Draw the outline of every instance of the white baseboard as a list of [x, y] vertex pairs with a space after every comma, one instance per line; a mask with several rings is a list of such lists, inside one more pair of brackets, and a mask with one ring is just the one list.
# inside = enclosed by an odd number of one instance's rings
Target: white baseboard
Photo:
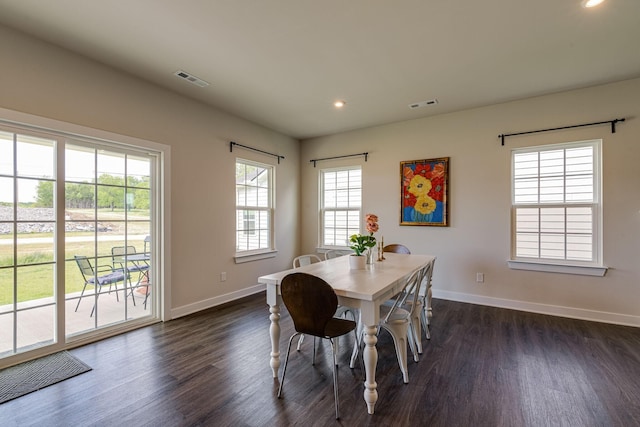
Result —
[[440, 290], [432, 288], [434, 298], [475, 304], [509, 309], [576, 319], [623, 325], [629, 326], [640, 327], [640, 316], [635, 316], [567, 307], [496, 298], [463, 293]]
[[[434, 298], [515, 310], [592, 321], [636, 327], [640, 327], [640, 316], [634, 316], [590, 310], [512, 300], [455, 292], [432, 288]], [[171, 311], [172, 319], [184, 316], [264, 291], [266, 286], [258, 284], [254, 286], [237, 291], [176, 308]]]
[[[173, 309], [171, 311], [171, 319], [175, 319], [184, 316], [203, 310], [210, 308], [245, 297], [261, 292], [265, 291], [267, 285], [259, 284], [254, 286], [230, 293], [200, 301]], [[267, 307], [264, 313], [268, 313]], [[265, 300], [265, 306], [266, 304], [266, 298]]]

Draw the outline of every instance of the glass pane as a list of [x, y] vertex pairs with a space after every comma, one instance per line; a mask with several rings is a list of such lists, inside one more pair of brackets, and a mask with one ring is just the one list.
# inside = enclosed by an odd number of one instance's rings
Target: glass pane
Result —
[[16, 270], [17, 276], [17, 297], [18, 303], [22, 303], [27, 302], [31, 305], [40, 305], [53, 303], [54, 287], [54, 268], [53, 264], [43, 265], [18, 267]]
[[[55, 249], [53, 234], [48, 232], [48, 236], [39, 233], [37, 237], [26, 236], [26, 237], [21, 236], [17, 244], [17, 265], [24, 265], [41, 263], [54, 261], [54, 247]], [[54, 224], [48, 224], [52, 226]]]
[[325, 172], [324, 175], [324, 189], [327, 190], [334, 190], [336, 185], [336, 173], [334, 172]]
[[[24, 206], [25, 205], [29, 205], [33, 206], [40, 204], [45, 207], [53, 207], [53, 182], [49, 181], [45, 182], [33, 179], [18, 179], [17, 182], [18, 187], [17, 194], [17, 201]], [[42, 194], [42, 199], [38, 201], [38, 193]], [[47, 192], [49, 196], [47, 199]]]
[[564, 201], [565, 192], [564, 181], [564, 177], [562, 176], [560, 177], [542, 178], [540, 181], [540, 203], [560, 203]]
[[127, 206], [130, 213], [129, 215], [129, 219], [138, 219], [143, 218], [147, 219], [150, 217], [151, 193], [149, 189], [133, 189], [129, 188], [126, 194]]
[[125, 189], [122, 187], [102, 186], [98, 186], [97, 190], [98, 200], [98, 218], [102, 220], [106, 220], [110, 219], [115, 220], [124, 220], [125, 196]]
[[563, 175], [564, 171], [564, 150], [556, 150], [544, 151], [540, 152], [540, 176], [552, 176]]
[[550, 234], [540, 233], [540, 255], [542, 258], [559, 259], [564, 259], [565, 255], [565, 238], [564, 234]]
[[[95, 254], [95, 241], [96, 237], [93, 230], [94, 226], [94, 222], [66, 222], [65, 245], [65, 259], [69, 260], [73, 260], [75, 255], [82, 256], [93, 257]], [[67, 266], [66, 274], [68, 278], [69, 266]], [[77, 269], [77, 266], [73, 267]]]
[[13, 284], [14, 284], [14, 268], [0, 268], [0, 312], [4, 312], [11, 307], [3, 307], [14, 302]]
[[[13, 341], [14, 321], [13, 312], [4, 312], [2, 307], [0, 305], [0, 355], [4, 356], [14, 354], [13, 347]], [[2, 274], [0, 271], [0, 275]]]
[[567, 259], [573, 260], [588, 261], [593, 261], [592, 235], [567, 235]]
[[13, 134], [5, 132], [0, 132], [0, 174], [13, 175]]
[[243, 232], [245, 231], [237, 231], [236, 234], [236, 251], [241, 251], [248, 250], [247, 235]]
[[130, 186], [146, 188], [150, 188], [150, 177], [151, 159], [141, 158], [129, 155], [127, 158], [127, 174], [128, 178], [127, 182]]
[[236, 206], [246, 206], [247, 202], [246, 195], [246, 187], [242, 185], [236, 185]]
[[257, 189], [257, 205], [255, 206], [262, 207], [267, 207], [270, 205], [269, 200], [269, 190], [265, 188], [261, 188]]
[[66, 145], [65, 148], [65, 181], [86, 182], [93, 183], [96, 177], [95, 170], [95, 149], [80, 146]]
[[563, 208], [548, 208], [546, 209], [540, 209], [540, 226], [541, 232], [554, 233], [565, 233], [565, 212]]
[[592, 175], [594, 170], [593, 159], [593, 147], [589, 146], [587, 147], [583, 147], [566, 150], [566, 175]]
[[17, 345], [18, 349], [24, 351], [54, 343], [55, 334], [54, 329], [55, 321], [54, 317], [55, 313], [55, 306], [51, 306], [39, 307], [22, 311], [17, 313]]
[[120, 153], [106, 152], [99, 149], [97, 158], [98, 170], [98, 182], [113, 184], [124, 185], [125, 171], [125, 155]]
[[538, 235], [534, 233], [516, 233], [516, 255], [519, 257], [524, 257], [539, 258], [539, 246]]
[[268, 188], [269, 186], [269, 169], [263, 168], [257, 168], [257, 176], [255, 180], [254, 179], [256, 185], [262, 188]]
[[0, 220], [5, 221], [10, 221], [14, 219], [13, 216], [14, 190], [14, 182], [13, 178], [4, 177], [0, 177]]
[[337, 207], [337, 205], [336, 192], [332, 190], [325, 190], [324, 195], [324, 207], [327, 208], [333, 208]]
[[538, 169], [538, 152], [533, 152], [531, 153], [519, 153], [514, 155], [514, 178], [519, 179], [537, 177], [539, 172]]
[[75, 260], [65, 261], [65, 294], [67, 299], [74, 297], [78, 297], [83, 288], [84, 282], [79, 266]]
[[355, 170], [350, 170], [349, 173], [349, 187], [352, 188], [361, 188], [361, 172], [360, 168]]
[[539, 212], [537, 208], [517, 208], [516, 211], [516, 228], [517, 232], [525, 232], [532, 233], [538, 232], [539, 228]]
[[68, 216], [70, 211], [73, 220], [83, 220], [96, 218], [94, 210], [95, 206], [95, 194], [96, 188], [94, 184], [65, 183], [65, 206]]
[[522, 178], [514, 181], [514, 202], [518, 204], [523, 203], [538, 203], [538, 192], [539, 180], [536, 178]]
[[[11, 223], [0, 223], [0, 267], [5, 266], [12, 266], [14, 262], [14, 225]], [[0, 207], [0, 217], [3, 212]]]
[[590, 202], [594, 201], [593, 180], [592, 174], [587, 176], [581, 175], [571, 176], [566, 178], [566, 193], [567, 191], [566, 200], [568, 202]]
[[236, 162], [236, 184], [244, 184], [246, 181], [246, 167], [247, 166], [242, 163], [238, 162]]
[[44, 178], [55, 179], [54, 168], [54, 141], [47, 139], [22, 135], [18, 135], [16, 148], [17, 166], [16, 175], [23, 177]]
[[592, 208], [588, 207], [579, 207], [575, 208], [567, 208], [567, 233], [581, 233], [591, 235], [593, 227], [593, 221]]

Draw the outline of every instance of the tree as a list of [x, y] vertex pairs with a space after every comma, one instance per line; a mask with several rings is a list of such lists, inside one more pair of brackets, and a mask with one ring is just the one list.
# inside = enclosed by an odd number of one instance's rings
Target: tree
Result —
[[122, 210], [125, 206], [124, 187], [125, 183], [123, 178], [106, 174], [102, 174], [98, 179], [98, 191], [98, 208], [110, 208], [112, 211], [117, 208]]
[[54, 197], [54, 181], [39, 181], [37, 187], [36, 192], [36, 207], [53, 207]]

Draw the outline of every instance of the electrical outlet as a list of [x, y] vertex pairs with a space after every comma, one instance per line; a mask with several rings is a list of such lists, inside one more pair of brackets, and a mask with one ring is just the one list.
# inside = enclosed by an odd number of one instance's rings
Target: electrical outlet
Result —
[[479, 283], [483, 283], [484, 281], [484, 273], [482, 273], [478, 272], [477, 274], [476, 272], [476, 282]]
[[223, 282], [227, 280], [227, 273], [225, 272], [221, 272], [220, 275], [220, 281]]

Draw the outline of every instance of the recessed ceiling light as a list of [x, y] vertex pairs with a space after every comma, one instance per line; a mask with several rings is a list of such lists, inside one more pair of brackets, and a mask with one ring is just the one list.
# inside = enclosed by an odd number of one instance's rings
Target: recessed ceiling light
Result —
[[334, 102], [334, 106], [337, 108], [341, 108], [345, 106], [347, 102], [340, 100]]
[[599, 5], [600, 4], [604, 2], [604, 0], [583, 0], [582, 2], [582, 6], [586, 8], [591, 8]]

